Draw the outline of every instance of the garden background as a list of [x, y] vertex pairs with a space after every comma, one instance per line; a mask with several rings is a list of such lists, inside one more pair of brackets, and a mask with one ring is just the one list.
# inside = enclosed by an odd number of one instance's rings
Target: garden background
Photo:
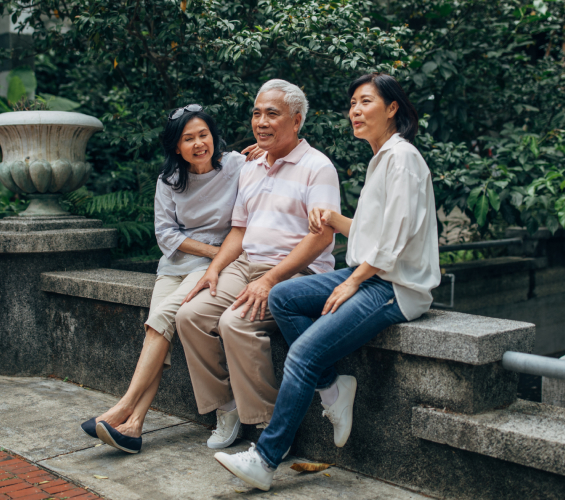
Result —
[[[0, 2], [0, 13], [34, 29], [34, 71], [24, 68], [11, 71], [9, 98], [0, 101], [1, 112], [17, 109], [72, 109], [101, 118], [106, 130], [90, 139], [87, 157], [95, 169], [86, 187], [67, 195], [64, 202], [73, 213], [102, 219], [106, 226], [118, 228], [121, 242], [114, 256], [153, 259], [160, 256], [153, 229], [153, 197], [162, 154], [158, 139], [170, 109], [190, 103], [201, 103], [218, 121], [229, 150], [240, 150], [254, 141], [249, 121], [254, 98], [263, 81], [282, 77], [304, 88], [311, 106], [302, 136], [332, 159], [341, 179], [343, 213], [352, 216], [371, 154], [369, 146], [353, 138], [347, 114], [346, 88], [354, 78], [368, 71], [386, 71], [398, 78], [422, 117], [416, 143], [432, 170], [437, 207], [445, 216], [456, 208], [463, 213], [461, 238], [476, 239], [499, 238], [509, 225], [526, 227], [532, 233], [542, 225], [554, 232], [565, 226], [565, 0], [489, 1], [388, 0], [384, 1], [344, 0], [336, 2], [255, 0], [227, 1], [205, 0], [24, 0]], [[0, 188], [0, 218], [26, 208], [26, 200]], [[471, 252], [467, 254], [442, 254], [443, 262], [483, 256]], [[11, 57], [5, 50], [0, 58]]]

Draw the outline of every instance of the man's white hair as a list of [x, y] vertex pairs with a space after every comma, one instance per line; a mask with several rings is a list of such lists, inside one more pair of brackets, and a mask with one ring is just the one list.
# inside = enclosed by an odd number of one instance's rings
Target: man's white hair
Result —
[[284, 102], [289, 106], [291, 115], [295, 115], [296, 113], [300, 113], [302, 118], [299, 129], [300, 131], [305, 121], [309, 106], [307, 99], [303, 91], [299, 87], [284, 80], [278, 79], [272, 79], [263, 84], [259, 90], [256, 97], [255, 102], [256, 103], [258, 96], [262, 93], [274, 90], [279, 90], [285, 93]]

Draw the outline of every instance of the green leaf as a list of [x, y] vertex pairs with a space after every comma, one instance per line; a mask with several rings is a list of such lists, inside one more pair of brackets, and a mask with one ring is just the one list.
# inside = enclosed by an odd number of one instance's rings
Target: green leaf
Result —
[[536, 159], [539, 155], [540, 154], [537, 141], [533, 136], [531, 139], [530, 146], [530, 150], [534, 155]]
[[28, 67], [24, 66], [13, 69], [9, 72], [7, 78], [9, 84], [13, 78], [19, 78], [25, 89], [26, 94], [31, 97], [35, 91], [37, 86], [37, 82], [34, 71]]
[[0, 101], [0, 112], [11, 112], [12, 110], [1, 98]]
[[27, 96], [27, 92], [25, 87], [21, 79], [17, 76], [12, 76], [9, 82], [8, 89], [7, 97], [9, 102], [14, 104], [18, 102]]
[[546, 219], [545, 224], [546, 226], [551, 232], [553, 234], [560, 228], [560, 224], [558, 220], [550, 214]]
[[436, 63], [432, 61], [429, 61], [423, 65], [422, 68], [421, 68], [424, 73], [429, 76], [437, 67], [437, 65]]
[[511, 199], [511, 204], [517, 208], [521, 206], [523, 202], [523, 198], [524, 198], [522, 194], [516, 191], [512, 191], [510, 195]]
[[479, 195], [483, 192], [483, 188], [482, 186], [474, 188], [470, 193], [467, 199], [467, 204], [471, 210], [476, 205]]
[[489, 201], [490, 204], [493, 209], [498, 212], [500, 208], [500, 199], [497, 193], [493, 189], [489, 188], [487, 190]]
[[478, 200], [474, 210], [474, 214], [477, 220], [478, 226], [483, 226], [485, 225], [489, 208], [489, 202], [486, 195], [482, 195]]
[[46, 105], [49, 110], [58, 111], [71, 111], [80, 107], [80, 103], [61, 97], [57, 97], [50, 94], [42, 94], [41, 97], [46, 100]]

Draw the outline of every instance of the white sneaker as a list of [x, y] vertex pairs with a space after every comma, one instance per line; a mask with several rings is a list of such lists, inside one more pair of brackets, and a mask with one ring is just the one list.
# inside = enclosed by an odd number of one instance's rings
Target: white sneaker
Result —
[[272, 483], [275, 470], [270, 471], [266, 469], [260, 456], [255, 447], [253, 442], [248, 451], [237, 453], [233, 455], [229, 455], [223, 452], [219, 452], [214, 455], [215, 459], [225, 468], [237, 477], [257, 488], [265, 491], [269, 490]]
[[207, 446], [212, 449], [216, 449], [229, 447], [234, 442], [237, 437], [239, 429], [241, 424], [237, 408], [229, 412], [218, 409], [216, 412], [217, 416], [217, 428], [213, 431], [211, 436], [207, 442]]
[[337, 447], [343, 447], [349, 438], [352, 426], [352, 419], [353, 405], [355, 397], [357, 385], [356, 379], [352, 376], [340, 375], [337, 379], [337, 385], [339, 390], [339, 394], [338, 398], [333, 405], [329, 406], [322, 404], [324, 410], [322, 416], [328, 418], [334, 427], [334, 442]]

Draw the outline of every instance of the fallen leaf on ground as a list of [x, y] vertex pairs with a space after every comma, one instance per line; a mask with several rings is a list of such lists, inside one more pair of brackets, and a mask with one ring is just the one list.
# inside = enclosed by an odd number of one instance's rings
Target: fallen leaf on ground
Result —
[[324, 473], [324, 476], [331, 477], [331, 475], [327, 473]]
[[102, 446], [102, 443], [98, 443], [100, 444], [97, 444], [93, 447], [97, 447]]
[[296, 471], [301, 472], [305, 471], [308, 472], [317, 472], [325, 470], [336, 464], [314, 463], [294, 463], [290, 468]]
[[41, 484], [45, 484], [51, 481], [44, 481], [37, 483], [41, 485]]
[[97, 479], [108, 479], [108, 477], [106, 476], [94, 475], [93, 477]]

